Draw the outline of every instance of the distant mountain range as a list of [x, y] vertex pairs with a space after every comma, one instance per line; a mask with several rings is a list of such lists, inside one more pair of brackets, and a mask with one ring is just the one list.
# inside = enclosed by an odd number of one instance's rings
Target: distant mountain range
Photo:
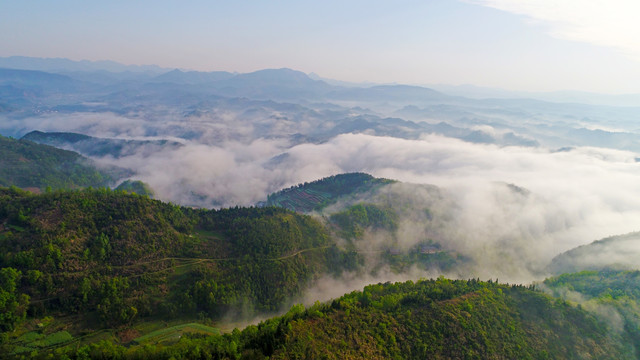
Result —
[[[429, 88], [403, 85], [380, 85], [360, 87], [334, 85], [291, 69], [267, 69], [245, 74], [225, 72], [201, 72], [163, 69], [154, 73], [146, 68], [111, 67], [97, 63], [79, 63], [60, 60], [5, 58], [0, 64], [40, 70], [0, 69], [0, 116], [21, 119], [53, 114], [86, 113], [111, 113], [148, 118], [205, 117], [212, 113], [232, 113], [240, 123], [243, 117], [252, 123], [247, 126], [256, 127], [251, 109], [267, 119], [252, 133], [245, 132], [240, 136], [259, 137], [284, 137], [301, 142], [323, 142], [337, 135], [351, 132], [416, 139], [427, 133], [439, 134], [471, 142], [503, 145], [559, 147], [593, 145], [640, 152], [640, 135], [635, 131], [638, 108], [610, 107], [574, 104], [563, 104], [527, 99], [475, 99], [449, 95]], [[202, 122], [183, 122], [172, 126], [170, 135], [190, 139], [207, 133], [191, 127], [201, 126]], [[33, 130], [50, 130], [0, 124], [0, 132], [6, 135], [21, 136]], [[227, 125], [206, 142], [222, 141], [229, 135], [234, 141], [239, 136], [225, 132], [232, 124]], [[52, 72], [60, 64], [68, 64], [64, 72]], [[304, 119], [308, 126], [299, 126]], [[485, 131], [487, 125], [495, 131]], [[281, 116], [283, 107], [287, 113]]]
[[[112, 61], [94, 61], [84, 60], [78, 61], [61, 58], [43, 58], [19, 56], [0, 57], [0, 68], [32, 70], [65, 74], [69, 74], [75, 78], [94, 82], [111, 83], [128, 78], [144, 79], [154, 81], [190, 84], [199, 84], [212, 81], [226, 80], [232, 78], [236, 73], [221, 71], [206, 72], [174, 69], [160, 67], [156, 65], [126, 65]], [[640, 94], [623, 94], [617, 95], [601, 94], [573, 91], [533, 92], [504, 90], [471, 85], [456, 85], [434, 84], [425, 86], [450, 95], [479, 99], [497, 99], [528, 98], [556, 102], [614, 106], [626, 106], [637, 107], [640, 102]], [[372, 83], [352, 83], [336, 80], [323, 78], [312, 72], [308, 78], [335, 86], [350, 88], [366, 88], [380, 85]], [[363, 96], [356, 91], [349, 95], [354, 97]], [[381, 85], [390, 87], [395, 85]]]
[[[29, 70], [0, 70], [0, 92], [5, 94], [0, 103], [6, 102], [6, 116], [20, 118], [56, 113], [91, 112], [110, 112], [122, 114], [153, 108], [159, 105], [175, 107], [182, 112], [181, 116], [199, 115], [214, 109], [228, 109], [232, 111], [241, 111], [248, 115], [250, 109], [254, 108], [258, 111], [272, 110], [279, 113], [288, 112], [287, 117], [297, 117], [306, 112], [310, 113], [304, 121], [317, 123], [305, 129], [290, 121], [286, 122], [290, 130], [284, 132], [287, 136], [296, 137], [304, 141], [322, 142], [340, 134], [349, 133], [372, 133], [378, 135], [415, 139], [426, 133], [434, 133], [474, 142], [529, 146], [538, 145], [536, 141], [510, 132], [499, 136], [442, 122], [435, 124], [423, 121], [410, 121], [400, 118], [375, 115], [370, 111], [344, 108], [312, 109], [299, 105], [276, 103], [266, 99], [331, 99], [342, 102], [362, 102], [374, 104], [386, 101], [408, 104], [416, 101], [423, 104], [462, 100], [425, 88], [402, 86], [378, 86], [360, 89], [339, 88], [308, 78], [305, 74], [288, 69], [264, 70], [248, 74], [182, 72], [175, 70], [144, 81], [125, 82], [118, 85], [105, 85], [74, 79], [67, 75], [61, 75]], [[281, 120], [266, 113], [278, 133], [272, 133], [269, 128], [256, 130], [256, 136], [274, 137], [282, 135]], [[72, 149], [87, 155], [99, 155], [104, 149], [103, 144], [93, 148], [95, 141], [88, 147], [75, 140]], [[405, 107], [398, 115], [420, 118], [432, 110], [422, 110], [416, 107]], [[43, 136], [35, 136], [30, 140], [63, 146], [72, 146], [67, 140], [53, 140], [53, 135], [49, 134], [46, 141]], [[174, 126], [173, 136], [184, 137]], [[249, 126], [254, 126], [254, 117], [249, 117]], [[7, 135], [19, 135], [21, 130]], [[241, 116], [234, 125], [242, 121]], [[262, 121], [263, 126], [271, 126]]]
[[170, 69], [165, 69], [155, 65], [124, 65], [120, 63], [112, 61], [94, 61], [84, 60], [78, 61], [61, 58], [43, 58], [20, 56], [12, 56], [10, 57], [0, 57], [0, 68], [6, 68], [30, 70], [36, 70], [50, 72], [92, 72], [97, 71], [120, 72], [149, 72], [159, 74], [167, 71]]
[[[633, 172], [640, 152], [639, 107], [619, 107], [550, 102], [537, 99], [466, 97], [460, 92], [409, 85], [344, 84], [289, 69], [266, 69], [249, 73], [201, 72], [100, 62], [14, 57], [0, 59], [0, 133], [21, 139], [0, 136], [0, 358], [170, 358], [289, 359], [294, 358], [443, 359], [635, 359], [640, 353], [640, 251], [640, 232], [611, 237], [560, 254], [548, 264], [553, 237], [594, 217], [567, 217], [561, 203], [544, 211], [557, 189], [541, 194], [507, 182], [492, 181], [500, 168], [488, 177], [480, 167], [492, 154], [521, 153], [518, 167], [537, 169], [538, 157], [567, 157], [553, 165], [585, 164], [603, 162]], [[500, 274], [522, 282], [551, 273], [559, 275], [539, 283], [510, 285], [485, 279]], [[436, 179], [440, 185], [416, 184], [375, 177], [364, 172], [408, 179]], [[234, 321], [255, 316], [270, 319], [247, 327]], [[312, 175], [324, 178], [289, 186]], [[457, 159], [454, 150], [464, 152], [465, 161]], [[483, 175], [466, 177], [477, 168]]]
[[538, 92], [509, 90], [499, 89], [470, 85], [454, 85], [432, 84], [426, 86], [438, 91], [457, 96], [480, 99], [486, 99], [490, 98], [499, 99], [522, 99], [527, 98], [560, 103], [575, 103], [610, 106], [620, 106], [637, 107], [640, 103], [640, 94], [603, 94], [569, 90], [561, 91]]

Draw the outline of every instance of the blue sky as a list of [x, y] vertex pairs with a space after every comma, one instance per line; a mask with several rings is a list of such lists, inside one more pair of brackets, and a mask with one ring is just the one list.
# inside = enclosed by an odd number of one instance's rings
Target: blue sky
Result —
[[128, 64], [155, 64], [166, 67], [207, 71], [218, 70], [246, 72], [266, 68], [287, 67], [325, 77], [349, 81], [394, 82], [416, 84], [469, 84], [518, 90], [546, 91], [567, 89], [611, 93], [640, 93], [640, 40], [640, 30], [634, 15], [640, 14], [640, 3], [635, 0], [385, 0], [307, 1], [303, 0], [183, 1], [156, 0], [120, 1], [44, 1], [2, 0], [0, 4], [0, 56], [62, 57], [77, 60], [112, 60]]

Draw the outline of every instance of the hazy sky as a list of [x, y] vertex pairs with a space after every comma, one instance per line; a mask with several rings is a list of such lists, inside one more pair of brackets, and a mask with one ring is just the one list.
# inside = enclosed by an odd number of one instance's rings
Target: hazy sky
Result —
[[521, 90], [554, 90], [567, 89], [615, 93], [640, 92], [640, 2], [633, 0], [346, 0], [339, 1], [273, 0], [213, 1], [125, 0], [95, 1], [63, 0], [1, 0], [0, 5], [0, 56], [64, 57], [76, 60], [112, 60], [128, 64], [149, 64], [207, 71], [220, 70], [247, 72], [264, 68], [287, 67], [341, 80], [409, 83], [416, 84], [471, 84]]

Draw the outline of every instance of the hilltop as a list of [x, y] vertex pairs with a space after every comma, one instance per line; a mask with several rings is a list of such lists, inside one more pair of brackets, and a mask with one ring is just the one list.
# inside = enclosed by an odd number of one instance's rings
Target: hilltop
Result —
[[279, 191], [268, 196], [265, 206], [274, 206], [286, 208], [295, 211], [304, 213], [316, 210], [320, 210], [344, 197], [354, 197], [357, 195], [364, 195], [371, 192], [385, 185], [395, 183], [393, 180], [377, 178], [365, 173], [346, 173], [323, 178], [319, 180], [300, 184]]
[[569, 250], [553, 258], [549, 268], [553, 273], [558, 274], [588, 270], [601, 270], [606, 268], [631, 269], [637, 269], [640, 256], [640, 231], [628, 234], [610, 237], [592, 242], [592, 243]]
[[155, 194], [148, 184], [138, 180], [126, 180], [119, 185], [114, 189], [117, 191], [119, 190], [140, 195], [144, 195], [153, 198]]
[[382, 178], [377, 178], [365, 173], [345, 173], [294, 186], [269, 195], [268, 200], [261, 206], [273, 206], [286, 208], [301, 213], [309, 213], [320, 214], [326, 225], [328, 230], [338, 243], [353, 255], [356, 262], [374, 274], [385, 267], [398, 274], [414, 268], [424, 270], [449, 270], [471, 260], [459, 254], [435, 229], [440, 228], [448, 215], [442, 212], [451, 206], [447, 202], [447, 195], [435, 186], [413, 184]]

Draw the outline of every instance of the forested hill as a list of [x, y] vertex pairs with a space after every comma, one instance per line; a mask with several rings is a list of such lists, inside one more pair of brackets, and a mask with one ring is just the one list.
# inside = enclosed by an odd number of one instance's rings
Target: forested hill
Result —
[[144, 195], [148, 196], [152, 198], [154, 197], [155, 193], [148, 184], [138, 180], [126, 180], [118, 185], [114, 190], [119, 190], [131, 193], [135, 193], [139, 195]]
[[276, 206], [285, 208], [299, 212], [309, 212], [313, 210], [320, 210], [330, 204], [334, 203], [338, 198], [357, 195], [372, 191], [386, 184], [394, 183], [395, 181], [387, 179], [375, 178], [373, 176], [363, 173], [346, 173], [332, 176], [308, 183], [300, 184], [269, 195], [266, 204], [268, 206]]
[[549, 269], [552, 273], [557, 274], [587, 270], [601, 270], [607, 268], [616, 268], [621, 270], [638, 269], [638, 259], [640, 259], [640, 231], [628, 234], [610, 237], [577, 247], [556, 256], [549, 265]]
[[[355, 267], [356, 258], [336, 247], [324, 226], [313, 218], [277, 207], [197, 210], [165, 203], [142, 196], [105, 188], [76, 191], [52, 191], [38, 196], [13, 187], [0, 190], [0, 354], [30, 358], [248, 358], [422, 359], [427, 358], [457, 359], [462, 358], [530, 359], [565, 358], [633, 359], [639, 332], [631, 320], [622, 329], [600, 321], [584, 308], [576, 307], [529, 288], [472, 280], [439, 280], [371, 285], [326, 304], [317, 304], [308, 309], [296, 304], [286, 315], [224, 335], [216, 335], [217, 330], [192, 323], [195, 319], [210, 324], [232, 314], [252, 314], [287, 308], [317, 277]], [[595, 299], [615, 299], [630, 320], [637, 319], [637, 273], [624, 273], [604, 278], [608, 291], [593, 290]], [[165, 324], [161, 333], [174, 337], [139, 332], [152, 322]], [[581, 280], [572, 286], [582, 292]], [[167, 327], [167, 322], [189, 324]]]
[[110, 185], [119, 175], [124, 175], [115, 168], [107, 172], [99, 170], [89, 160], [74, 152], [64, 150], [45, 145], [37, 144], [30, 141], [14, 139], [0, 136], [0, 186], [16, 186], [22, 188], [33, 188], [44, 190], [48, 187], [55, 189], [65, 188], [69, 189], [92, 186], [97, 187]]
[[110, 156], [117, 158], [136, 154], [148, 156], [149, 154], [160, 151], [164, 149], [175, 149], [182, 146], [180, 143], [166, 140], [131, 140], [104, 138], [97, 138], [78, 133], [60, 132], [49, 132], [33, 131], [24, 135], [22, 139], [31, 141], [36, 143], [49, 145], [61, 148], [71, 149], [87, 156], [97, 157]]
[[625, 334], [635, 346], [636, 354], [640, 354], [640, 271], [625, 271], [605, 269], [600, 271], [584, 271], [577, 273], [565, 274], [544, 280], [544, 285], [554, 296], [564, 297], [573, 301], [581, 301], [581, 306], [604, 316], [616, 326], [619, 332], [622, 328]]
[[276, 311], [300, 294], [314, 278], [330, 272], [339, 272], [346, 260], [343, 252], [335, 247], [322, 225], [312, 218], [279, 208], [239, 208], [216, 210], [194, 210], [107, 188], [72, 191], [56, 191], [35, 195], [13, 188], [0, 189], [0, 283], [3, 301], [0, 305], [0, 330], [17, 336], [7, 343], [24, 351], [38, 350], [38, 343], [30, 345], [18, 339], [20, 335], [49, 315], [61, 321], [49, 331], [64, 329], [74, 337], [91, 329], [119, 327], [146, 319], [194, 317], [217, 319], [230, 312], [251, 315], [256, 311]]
[[305, 310], [302, 306], [294, 306], [287, 314], [230, 334], [209, 336], [183, 336], [175, 345], [138, 348], [115, 347], [102, 344], [58, 351], [55, 356], [74, 356], [87, 355], [96, 358], [135, 359], [141, 358], [180, 359], [266, 359], [536, 359], [634, 359], [633, 349], [614, 331], [585, 311], [526, 288], [472, 280], [450, 280], [441, 279], [391, 284], [371, 285], [326, 304], [317, 304]]

